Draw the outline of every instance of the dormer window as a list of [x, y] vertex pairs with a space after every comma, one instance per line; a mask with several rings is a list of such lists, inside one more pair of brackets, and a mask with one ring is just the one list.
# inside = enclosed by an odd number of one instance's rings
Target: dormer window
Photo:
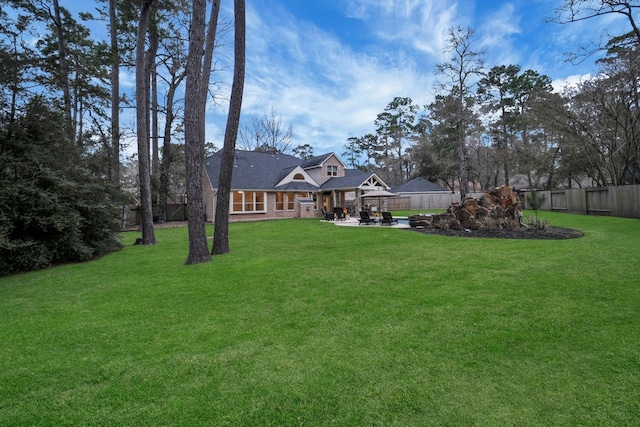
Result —
[[303, 175], [303, 174], [298, 173], [294, 175], [293, 180], [295, 180], [304, 181], [305, 179]]
[[338, 166], [332, 165], [327, 165], [327, 175], [331, 177], [337, 177], [338, 175]]

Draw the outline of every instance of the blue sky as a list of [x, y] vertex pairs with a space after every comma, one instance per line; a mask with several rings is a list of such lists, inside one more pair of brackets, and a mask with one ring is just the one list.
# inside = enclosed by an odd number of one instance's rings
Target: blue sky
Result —
[[[486, 66], [516, 64], [550, 76], [556, 89], [596, 72], [593, 57], [578, 65], [565, 62], [565, 54], [590, 40], [597, 40], [603, 31], [618, 33], [629, 25], [621, 18], [610, 17], [565, 25], [545, 22], [562, 0], [516, 0], [512, 1], [474, 0], [445, 1], [437, 0], [247, 0], [247, 66], [243, 104], [243, 119], [272, 112], [281, 117], [284, 125], [292, 125], [295, 138], [294, 145], [310, 144], [316, 155], [334, 151], [340, 155], [348, 138], [375, 132], [374, 119], [395, 96], [409, 97], [420, 106], [430, 103], [434, 98], [435, 66], [450, 59], [445, 52], [449, 27], [472, 27], [476, 31], [473, 50], [486, 50]], [[228, 39], [227, 48], [220, 52], [219, 61], [227, 66], [211, 79], [221, 82], [222, 99], [208, 107], [206, 134], [208, 141], [222, 147], [228, 105], [224, 102], [230, 91], [232, 68], [227, 61], [234, 56]], [[233, 1], [222, 0], [223, 15], [227, 20], [233, 16]], [[61, 4], [72, 9], [91, 9], [91, 4], [62, 1]], [[122, 74], [122, 87], [132, 89], [133, 75]]]
[[[486, 50], [487, 66], [516, 64], [550, 76], [556, 88], [595, 72], [594, 57], [576, 66], [564, 61], [565, 53], [598, 36], [603, 29], [623, 28], [626, 22], [612, 18], [566, 25], [544, 22], [560, 4], [559, 0], [474, 1], [376, 0], [270, 0], [262, 2], [247, 1], [247, 69], [243, 105], [243, 116], [273, 111], [294, 128], [295, 144], [311, 144], [316, 155], [332, 151], [342, 154], [347, 138], [375, 131], [374, 119], [395, 96], [410, 97], [419, 105], [429, 104], [434, 97], [435, 64], [449, 60], [445, 52], [448, 29], [454, 26], [470, 27], [476, 30], [475, 50]], [[207, 139], [221, 145], [226, 116], [223, 108], [215, 107], [210, 110], [207, 131]]]

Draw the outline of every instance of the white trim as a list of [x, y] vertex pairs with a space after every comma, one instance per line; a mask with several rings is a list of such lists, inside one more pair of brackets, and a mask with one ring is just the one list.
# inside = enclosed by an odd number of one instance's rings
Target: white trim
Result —
[[373, 172], [357, 189], [364, 190], [370, 190], [368, 191], [377, 190], [388, 190], [390, 187], [379, 177]]
[[[242, 214], [267, 213], [267, 191], [251, 191], [239, 190], [231, 191], [230, 204], [230, 214]], [[263, 200], [262, 202], [263, 206], [262, 210], [244, 210], [246, 203], [244, 194], [249, 193], [257, 194], [259, 193], [263, 194]], [[239, 193], [243, 195], [242, 199], [242, 210], [238, 211], [234, 209], [234, 193]], [[254, 197], [253, 206], [255, 209], [256, 203], [255, 198]]]
[[335, 152], [330, 152], [332, 153], [326, 153], [328, 154], [326, 158], [320, 163], [313, 166], [310, 166], [304, 169], [310, 170], [313, 169], [319, 169], [317, 168], [323, 169], [323, 165], [332, 157], [336, 158], [340, 163], [344, 169], [348, 169], [346, 165]]
[[[275, 185], [276, 188], [292, 182], [305, 182], [317, 187], [318, 183], [300, 166], [296, 166], [288, 175]], [[303, 175], [305, 181], [298, 180], [294, 180], [293, 177], [298, 174]]]
[[343, 168], [343, 169], [347, 169], [346, 165], [335, 152], [332, 152], [330, 156], [327, 157], [323, 163], [323, 164], [329, 159], [333, 156], [334, 157], [339, 161]]

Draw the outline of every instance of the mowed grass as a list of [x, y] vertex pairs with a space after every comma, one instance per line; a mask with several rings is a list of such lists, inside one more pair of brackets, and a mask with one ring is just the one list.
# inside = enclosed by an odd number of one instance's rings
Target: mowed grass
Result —
[[123, 234], [124, 250], [95, 261], [0, 279], [0, 425], [250, 425], [381, 425], [473, 425], [612, 426], [640, 424], [640, 224], [639, 220], [541, 213], [552, 225], [581, 229], [586, 236], [576, 240], [548, 241], [454, 238], [379, 227], [340, 227], [314, 220], [288, 220], [230, 224], [230, 254], [216, 257], [209, 264], [186, 266], [187, 229], [157, 229], [158, 246], [132, 246], [138, 233]]

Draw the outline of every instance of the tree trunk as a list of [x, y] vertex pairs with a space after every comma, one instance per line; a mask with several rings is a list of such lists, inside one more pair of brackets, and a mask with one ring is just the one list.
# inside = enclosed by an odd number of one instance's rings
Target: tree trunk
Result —
[[[11, 92], [11, 101], [9, 117], [9, 137], [13, 137], [14, 125], [16, 120], [17, 102], [17, 98], [20, 86], [20, 80], [19, 73], [11, 73], [11, 82], [9, 85]], [[14, 58], [19, 58], [17, 47], [17, 35], [13, 35], [13, 50]]]
[[159, 43], [159, 38], [157, 24], [157, 19], [153, 13], [149, 18], [148, 32], [149, 36], [149, 48], [145, 55], [145, 65], [148, 75], [146, 82], [147, 86], [145, 90], [147, 98], [147, 105], [149, 109], [150, 117], [151, 162], [150, 166], [151, 182], [151, 190], [152, 206], [157, 202], [158, 176], [158, 103], [156, 65], [156, 60]]
[[52, 17], [56, 29], [58, 48], [58, 55], [60, 74], [60, 82], [63, 93], [65, 125], [65, 129], [67, 137], [69, 143], [73, 143], [75, 139], [75, 134], [72, 123], [71, 108], [71, 97], [69, 81], [69, 69], [66, 57], [66, 52], [63, 26], [61, 18], [59, 4], [58, 0], [53, 0], [54, 12], [54, 16]]
[[172, 127], [175, 117], [173, 106], [176, 89], [179, 87], [184, 77], [184, 73], [177, 77], [172, 72], [173, 76], [168, 89], [166, 101], [166, 109], [164, 133], [162, 149], [162, 159], [160, 165], [160, 175], [158, 205], [158, 213], [159, 221], [163, 222], [167, 220], [167, 201], [169, 190], [169, 180], [170, 168], [173, 161], [171, 146], [171, 135]]
[[136, 38], [136, 107], [138, 155], [141, 213], [141, 227], [143, 244], [148, 245], [156, 244], [156, 240], [153, 225], [153, 217], [151, 191], [150, 160], [149, 133], [149, 106], [148, 102], [149, 96], [148, 91], [149, 71], [145, 59], [145, 43], [151, 8], [154, 0], [142, 0], [141, 9]]
[[234, 73], [229, 111], [222, 154], [216, 208], [214, 238], [212, 254], [217, 255], [229, 252], [228, 232], [229, 220], [230, 198], [231, 181], [233, 168], [233, 161], [241, 111], [245, 70], [245, 0], [234, 0], [235, 24], [234, 69]]
[[160, 171], [157, 208], [158, 210], [158, 221], [162, 223], [167, 221], [167, 202], [169, 190], [169, 178], [170, 168], [173, 161], [171, 150], [171, 130], [173, 119], [172, 105], [167, 104], [167, 113], [165, 117], [165, 127], [162, 150], [162, 159], [160, 163]]
[[[503, 104], [502, 111], [503, 122], [502, 129], [502, 135], [503, 139], [502, 150], [503, 151], [502, 156], [504, 176], [504, 185], [510, 186], [510, 173], [509, 166], [510, 168], [509, 143], [510, 137], [506, 124], [504, 123], [505, 119], [506, 121], [507, 113], [505, 108]], [[510, 145], [513, 146], [513, 144]]]
[[466, 141], [466, 135], [464, 121], [464, 99], [463, 95], [464, 91], [464, 78], [460, 73], [458, 76], [458, 90], [459, 92], [457, 100], [457, 112], [456, 133], [456, 137], [458, 140], [459, 162], [460, 160], [459, 173], [459, 189], [461, 201], [465, 198], [468, 191], [469, 167], [467, 160]]
[[158, 197], [159, 177], [160, 173], [159, 146], [159, 111], [158, 96], [157, 73], [155, 61], [152, 66], [151, 77], [151, 110], [152, 114], [151, 119], [152, 162], [151, 164], [152, 182], [153, 194], [152, 198], [157, 205], [159, 202]]
[[117, 185], [120, 185], [120, 137], [119, 110], [120, 106], [119, 89], [119, 64], [120, 60], [118, 47], [117, 28], [116, 0], [109, 0], [110, 41], [111, 53], [111, 73], [110, 77], [111, 85], [111, 151], [111, 181]]
[[203, 167], [205, 127], [204, 119], [205, 113], [206, 91], [202, 93], [204, 86], [202, 82], [205, 78], [202, 72], [202, 58], [204, 46], [206, 4], [205, 0], [193, 0], [189, 48], [186, 71], [185, 110], [184, 119], [185, 129], [186, 188], [187, 196], [189, 243], [189, 252], [185, 264], [208, 263], [211, 259], [208, 248], [204, 220], [204, 213], [201, 176]]
[[456, 132], [458, 140], [458, 144], [459, 160], [460, 164], [459, 169], [459, 189], [462, 201], [465, 198], [468, 191], [468, 174], [466, 156], [466, 148], [464, 132], [462, 129], [462, 123], [458, 123], [456, 126]]
[[207, 35], [205, 42], [205, 46], [203, 62], [203, 75], [204, 77], [201, 81], [202, 88], [201, 89], [205, 104], [208, 91], [209, 79], [211, 73], [214, 49], [215, 47], [215, 39], [217, 31], [217, 26], [220, 7], [220, 0], [213, 0], [208, 26]]

